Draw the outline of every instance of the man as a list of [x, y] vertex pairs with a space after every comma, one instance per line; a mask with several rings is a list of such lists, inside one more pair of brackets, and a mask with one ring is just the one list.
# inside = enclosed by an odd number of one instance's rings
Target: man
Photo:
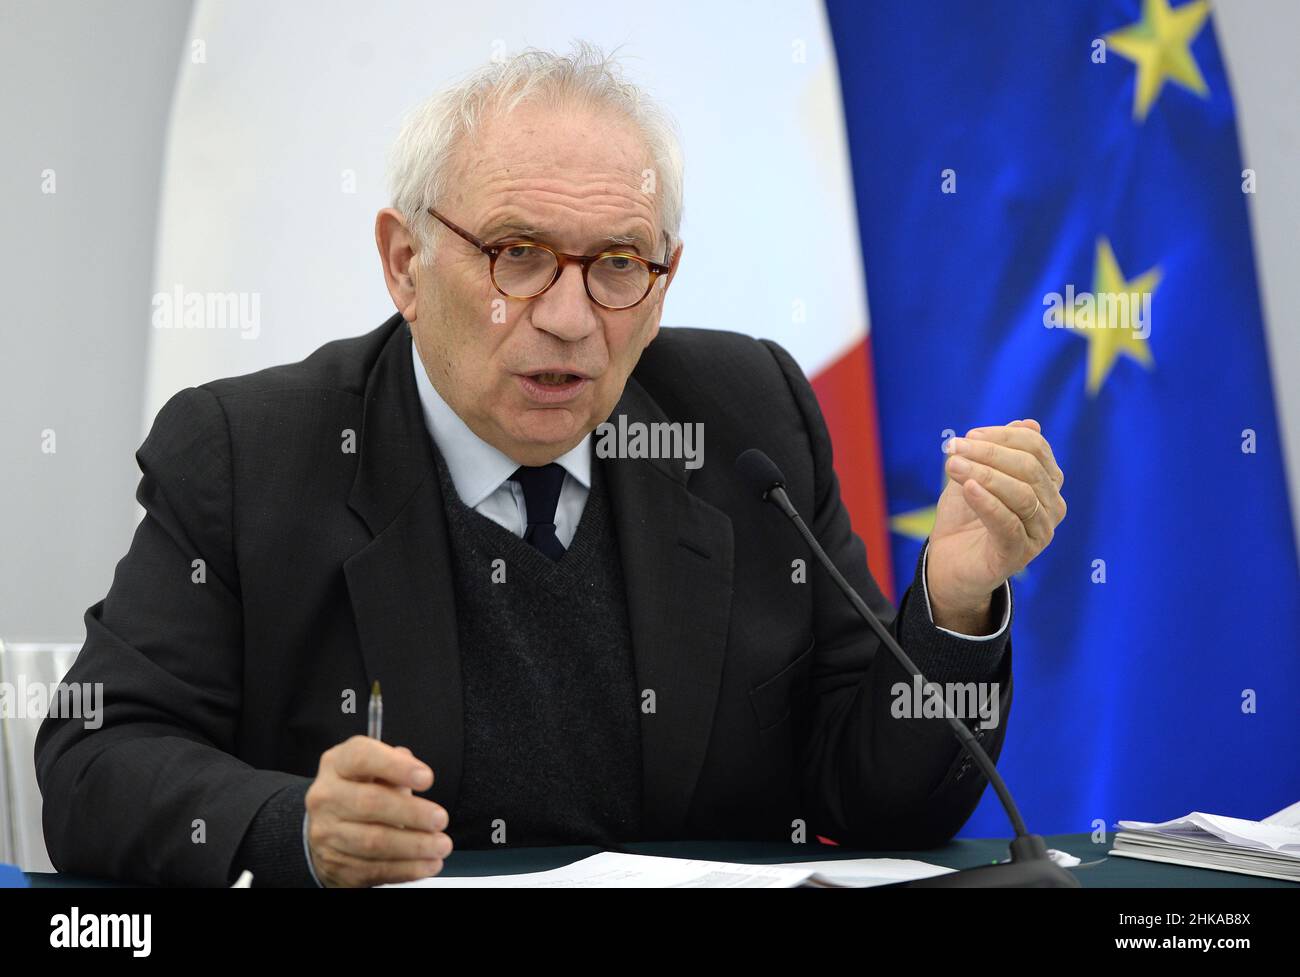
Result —
[[[996, 686], [1003, 719], [1010, 696], [1010, 576], [1040, 552], [1064, 514], [1060, 471], [1035, 421], [1017, 421], [954, 439], [934, 530], [897, 614], [876, 588], [838, 492], [827, 431], [808, 381], [781, 347], [728, 332], [658, 329], [665, 294], [680, 264], [681, 160], [663, 117], [585, 46], [571, 59], [533, 52], [491, 67], [420, 110], [405, 127], [393, 157], [394, 206], [377, 215], [376, 240], [397, 315], [367, 336], [330, 343], [302, 362], [181, 391], [162, 410], [138, 455], [145, 517], [105, 599], [86, 612], [87, 640], [68, 681], [104, 682], [106, 709], [101, 730], [49, 718], [36, 744], [47, 845], [59, 870], [161, 883], [224, 884], [247, 867], [261, 885], [364, 886], [437, 874], [455, 844], [476, 847], [687, 837], [789, 840], [799, 830], [873, 847], [922, 847], [947, 840], [969, 816], [984, 787], [941, 720], [895, 713], [894, 684], [907, 679], [812, 560], [791, 526], [735, 477], [731, 463], [744, 448], [760, 447], [784, 469], [790, 495], [827, 551], [932, 680]], [[639, 430], [703, 430], [703, 459], [596, 450], [596, 428], [607, 420]], [[384, 738], [364, 737], [365, 697], [374, 680], [383, 683]], [[995, 757], [1006, 729], [1001, 720], [977, 733]]]

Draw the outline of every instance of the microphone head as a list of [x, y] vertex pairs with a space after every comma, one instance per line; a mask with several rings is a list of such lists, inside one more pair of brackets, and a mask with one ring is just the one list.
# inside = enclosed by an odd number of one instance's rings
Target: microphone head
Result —
[[750, 448], [740, 454], [734, 464], [735, 470], [742, 480], [748, 484], [752, 491], [765, 499], [771, 489], [778, 486], [784, 487], [784, 476], [775, 463], [763, 452], [756, 448]]

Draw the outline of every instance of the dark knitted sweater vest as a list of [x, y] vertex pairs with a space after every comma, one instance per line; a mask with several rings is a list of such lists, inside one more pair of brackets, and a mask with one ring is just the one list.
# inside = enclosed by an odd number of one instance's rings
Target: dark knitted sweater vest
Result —
[[600, 460], [593, 458], [592, 487], [570, 547], [557, 562], [460, 501], [442, 458], [434, 448], [449, 532], [464, 696], [464, 759], [462, 781], [448, 830], [458, 848], [610, 843], [637, 838], [641, 827], [640, 699], [636, 684], [620, 555]]

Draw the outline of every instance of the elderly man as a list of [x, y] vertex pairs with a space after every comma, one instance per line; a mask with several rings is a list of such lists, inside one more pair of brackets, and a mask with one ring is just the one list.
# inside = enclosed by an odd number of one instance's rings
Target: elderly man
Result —
[[[1010, 576], [1037, 555], [1064, 514], [1061, 473], [1035, 421], [1019, 420], [954, 438], [934, 530], [897, 612], [875, 586], [839, 495], [827, 430], [807, 379], [779, 345], [727, 332], [659, 328], [665, 295], [680, 264], [681, 163], [670, 123], [602, 57], [584, 46], [572, 58], [532, 52], [490, 67], [416, 111], [400, 136], [393, 158], [393, 206], [377, 215], [376, 241], [396, 315], [370, 334], [328, 344], [302, 362], [181, 391], [166, 404], [138, 454], [145, 517], [105, 599], [87, 610], [87, 642], [68, 680], [105, 683], [105, 721], [97, 731], [51, 717], [36, 744], [47, 845], [60, 870], [158, 883], [222, 884], [247, 867], [259, 884], [357, 886], [437, 874], [453, 847], [617, 842], [632, 839], [834, 837], [843, 843], [895, 849], [942, 843], [968, 818], [984, 787], [942, 721], [897, 707], [902, 672], [814, 563], [806, 578], [790, 567], [808, 555], [795, 531], [733, 475], [732, 462], [743, 449], [759, 446], [783, 468], [790, 495], [831, 557], [933, 681], [988, 684], [1003, 714], [977, 733], [996, 756], [1010, 696]], [[703, 465], [638, 450], [594, 451], [594, 431], [607, 420], [633, 430], [674, 423], [703, 431]], [[384, 739], [363, 737], [367, 689], [383, 683]]]

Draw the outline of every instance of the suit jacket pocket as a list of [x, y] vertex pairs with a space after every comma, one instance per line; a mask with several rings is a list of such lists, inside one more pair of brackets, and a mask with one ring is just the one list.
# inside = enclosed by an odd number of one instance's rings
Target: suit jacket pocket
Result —
[[790, 715], [793, 699], [807, 691], [808, 676], [815, 644], [815, 639], [795, 659], [770, 678], [751, 688], [750, 696], [760, 730], [767, 730], [784, 721]]

